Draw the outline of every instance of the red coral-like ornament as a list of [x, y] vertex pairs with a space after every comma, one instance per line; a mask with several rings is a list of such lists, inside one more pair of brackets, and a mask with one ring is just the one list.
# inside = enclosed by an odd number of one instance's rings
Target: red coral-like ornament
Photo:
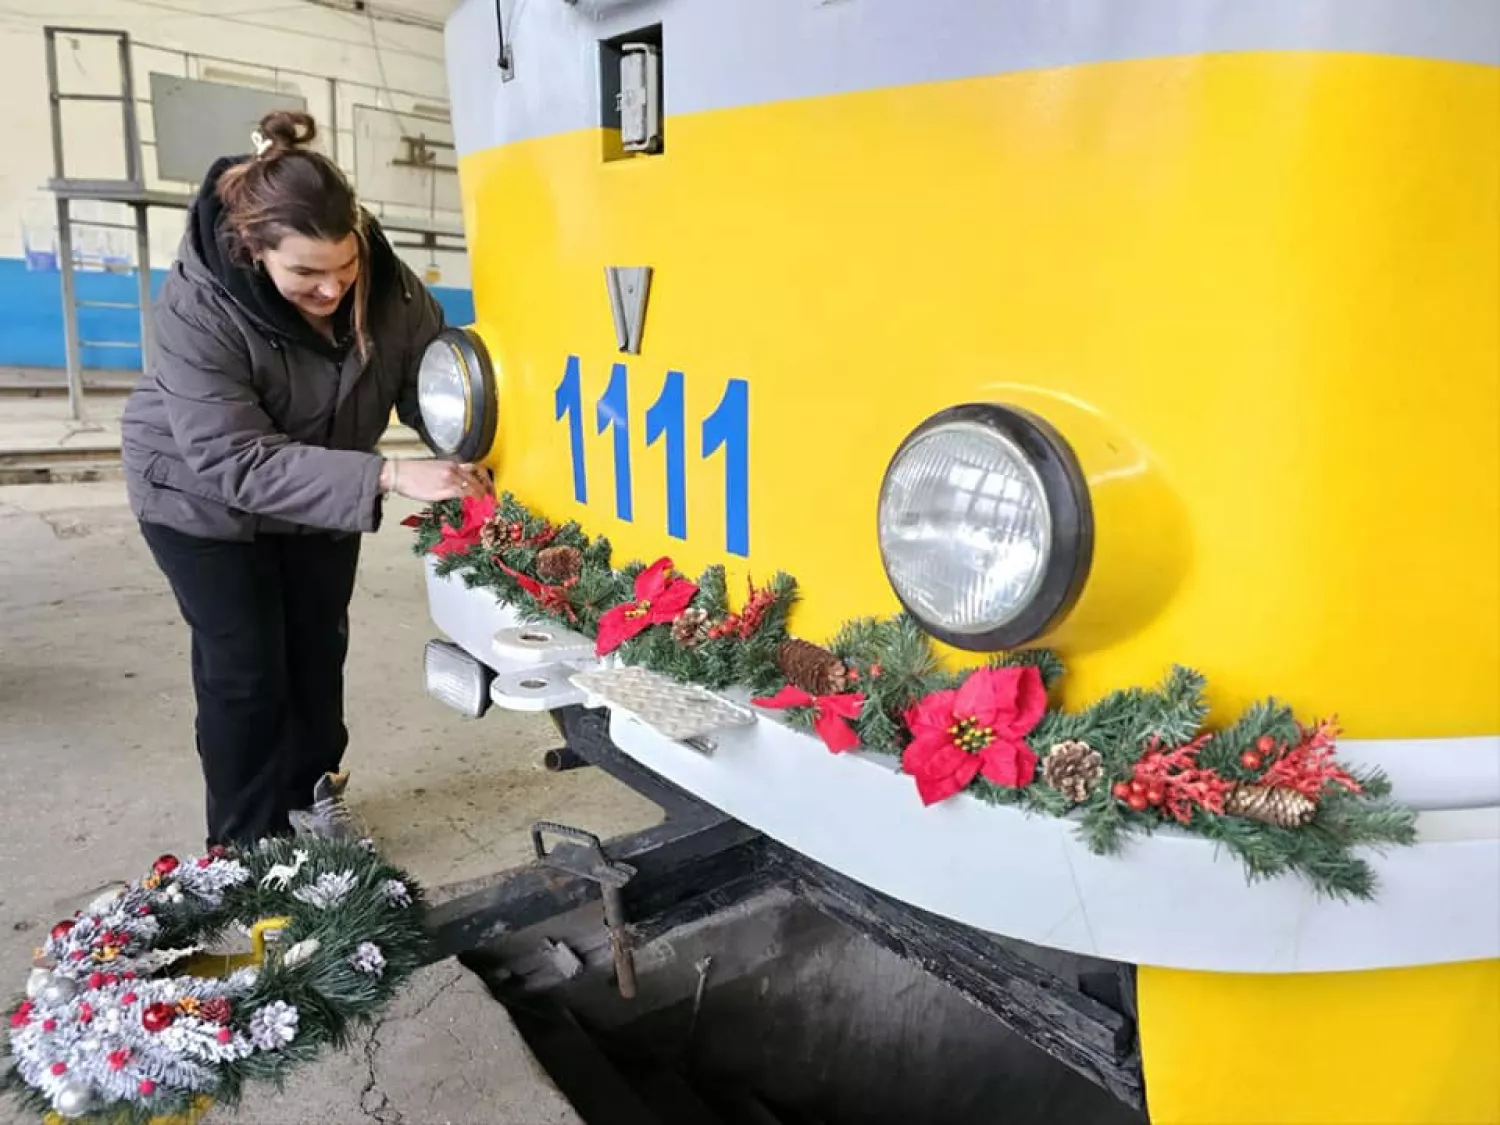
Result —
[[1275, 759], [1257, 783], [1266, 787], [1291, 789], [1314, 801], [1319, 801], [1328, 785], [1337, 785], [1356, 795], [1364, 791], [1355, 779], [1336, 762], [1334, 742], [1341, 732], [1336, 722], [1331, 719], [1318, 722], [1313, 728], [1302, 728], [1300, 743]]
[[[1148, 807], [1156, 807], [1182, 824], [1189, 823], [1195, 809], [1223, 815], [1225, 796], [1235, 787], [1211, 769], [1199, 768], [1196, 758], [1213, 736], [1204, 733], [1187, 745], [1166, 750], [1155, 736], [1148, 742], [1142, 758], [1136, 763], [1127, 791], [1129, 795], [1122, 799], [1139, 813]], [[1147, 794], [1142, 801], [1131, 801]]]

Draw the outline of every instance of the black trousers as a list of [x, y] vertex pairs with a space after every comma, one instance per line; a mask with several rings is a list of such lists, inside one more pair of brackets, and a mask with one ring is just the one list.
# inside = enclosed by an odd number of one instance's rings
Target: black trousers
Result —
[[207, 836], [209, 844], [252, 844], [263, 837], [290, 832], [288, 811], [310, 806], [315, 782], [326, 771], [337, 771], [348, 742], [343, 703], [343, 671], [348, 645], [348, 607], [353, 591], [361, 536], [267, 535], [250, 542], [230, 542], [189, 536], [159, 525], [141, 523], [145, 539], [172, 588], [192, 638], [192, 679], [197, 703], [197, 748], [206, 787]]

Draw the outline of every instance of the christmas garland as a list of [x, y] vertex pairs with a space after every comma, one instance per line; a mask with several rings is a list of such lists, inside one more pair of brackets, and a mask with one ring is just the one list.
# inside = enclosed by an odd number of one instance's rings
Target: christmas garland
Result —
[[[95, 901], [88, 909], [53, 927], [27, 983], [26, 998], [11, 1008], [4, 1080], [26, 1110], [100, 1122], [140, 1125], [159, 1117], [189, 1114], [215, 1102], [235, 1105], [250, 1080], [280, 1081], [290, 1068], [314, 1058], [326, 1044], [340, 1045], [354, 1026], [377, 1013], [425, 958], [424, 905], [417, 886], [363, 844], [322, 840], [276, 840], [245, 850], [214, 849], [200, 858], [159, 857], [147, 878]], [[195, 957], [238, 924], [247, 927], [272, 918], [285, 922], [263, 965], [234, 969], [223, 976], [191, 975]]]
[[1416, 836], [1414, 811], [1390, 800], [1391, 785], [1381, 772], [1349, 770], [1335, 758], [1336, 725], [1329, 720], [1305, 726], [1275, 699], [1253, 705], [1228, 728], [1208, 732], [1204, 677], [1175, 666], [1158, 687], [1116, 690], [1082, 711], [1067, 712], [1048, 703], [1064, 668], [1055, 654], [1042, 648], [997, 655], [980, 669], [944, 669], [928, 635], [908, 616], [850, 621], [826, 647], [788, 636], [786, 619], [796, 597], [795, 581], [783, 572], [749, 591], [741, 609], [732, 609], [723, 566], [711, 566], [695, 582], [675, 573], [670, 559], [614, 569], [607, 539], [587, 537], [574, 521], [555, 527], [507, 495], [441, 503], [404, 521], [416, 531], [416, 552], [435, 556], [438, 575], [459, 574], [468, 587], [488, 589], [527, 621], [561, 624], [595, 639], [598, 654], [712, 689], [748, 687], [753, 703], [817, 734], [832, 753], [862, 748], [898, 756], [926, 805], [966, 792], [988, 802], [1076, 820], [1083, 839], [1096, 854], [1118, 853], [1128, 838], [1169, 824], [1217, 842], [1241, 858], [1250, 879], [1297, 872], [1321, 893], [1338, 898], [1373, 898], [1375, 873], [1355, 848], [1411, 844]]

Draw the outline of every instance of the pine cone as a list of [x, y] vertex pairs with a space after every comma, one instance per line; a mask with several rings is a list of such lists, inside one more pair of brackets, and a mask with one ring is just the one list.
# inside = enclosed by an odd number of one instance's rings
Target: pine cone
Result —
[[1043, 780], [1075, 804], [1086, 800], [1102, 776], [1102, 759], [1100, 754], [1083, 741], [1065, 741], [1054, 745], [1048, 751], [1042, 763]]
[[1225, 798], [1225, 810], [1228, 814], [1287, 828], [1303, 827], [1313, 819], [1317, 811], [1316, 802], [1293, 789], [1255, 785], [1238, 785]]
[[580, 576], [583, 560], [582, 552], [578, 548], [567, 546], [545, 548], [538, 553], [536, 563], [537, 573], [542, 580], [556, 585], [560, 585]]
[[480, 529], [480, 545], [487, 550], [494, 551], [521, 542], [525, 537], [525, 526], [519, 521], [507, 521], [497, 515], [488, 520]]
[[211, 1023], [220, 1024], [227, 1024], [231, 1017], [231, 1006], [229, 1000], [224, 998], [212, 998], [201, 1002], [198, 1012], [200, 1018]]
[[492, 518], [484, 523], [480, 530], [480, 544], [486, 551], [495, 551], [508, 543], [507, 524], [498, 518]]
[[674, 641], [680, 646], [686, 649], [695, 649], [709, 638], [710, 632], [707, 611], [700, 608], [689, 608], [677, 617], [672, 624], [671, 634]]
[[825, 696], [844, 692], [849, 686], [848, 669], [843, 660], [827, 649], [799, 639], [788, 639], [778, 646], [776, 657], [777, 668], [788, 682], [815, 696]]

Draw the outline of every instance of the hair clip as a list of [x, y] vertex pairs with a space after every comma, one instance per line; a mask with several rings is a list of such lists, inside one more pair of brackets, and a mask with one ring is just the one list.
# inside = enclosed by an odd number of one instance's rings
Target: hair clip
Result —
[[257, 130], [251, 134], [251, 142], [255, 149], [255, 153], [257, 157], [262, 156], [273, 147], [273, 142]]

